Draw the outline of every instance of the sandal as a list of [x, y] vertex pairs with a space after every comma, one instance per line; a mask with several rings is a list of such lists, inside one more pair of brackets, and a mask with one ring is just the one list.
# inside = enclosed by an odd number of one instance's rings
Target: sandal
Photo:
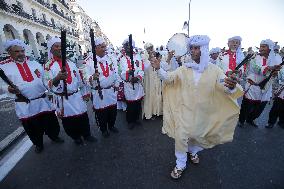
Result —
[[186, 167], [181, 169], [178, 169], [176, 166], [171, 173], [171, 177], [174, 179], [179, 179], [182, 175], [182, 174]]
[[199, 164], [199, 159], [198, 154], [192, 155], [193, 154], [188, 154], [190, 155], [190, 159], [193, 164]]

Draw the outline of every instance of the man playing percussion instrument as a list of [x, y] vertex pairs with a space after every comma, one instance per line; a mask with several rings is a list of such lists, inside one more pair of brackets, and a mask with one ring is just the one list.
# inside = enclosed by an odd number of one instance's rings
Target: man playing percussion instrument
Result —
[[201, 35], [197, 35], [189, 38], [188, 44], [192, 55], [192, 59], [174, 71], [170, 72], [166, 72], [160, 66], [160, 61], [154, 58], [151, 61], [152, 66], [156, 69], [160, 78], [164, 81], [163, 96], [163, 114], [164, 116], [162, 132], [175, 139], [175, 147], [176, 165], [170, 174], [173, 179], [179, 179], [186, 167], [187, 157], [189, 151], [190, 159], [193, 163], [199, 163], [199, 159], [197, 152], [207, 148], [211, 148], [217, 145], [232, 141], [235, 127], [238, 120], [239, 107], [235, 100], [243, 95], [242, 87], [237, 82], [236, 77], [233, 73], [229, 78], [215, 65], [209, 63], [209, 51], [208, 46], [210, 40], [208, 36]]

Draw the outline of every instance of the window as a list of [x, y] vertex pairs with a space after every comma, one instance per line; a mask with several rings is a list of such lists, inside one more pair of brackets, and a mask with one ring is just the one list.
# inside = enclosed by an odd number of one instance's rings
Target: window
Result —
[[46, 15], [44, 14], [42, 14], [43, 18], [43, 21], [46, 21]]
[[51, 18], [51, 22], [54, 27], [55, 25], [55, 23], [53, 18]]
[[36, 18], [36, 10], [32, 8], [32, 14], [33, 18]]
[[18, 8], [19, 6], [22, 11], [23, 8], [23, 3], [22, 3], [18, 1], [16, 1]]

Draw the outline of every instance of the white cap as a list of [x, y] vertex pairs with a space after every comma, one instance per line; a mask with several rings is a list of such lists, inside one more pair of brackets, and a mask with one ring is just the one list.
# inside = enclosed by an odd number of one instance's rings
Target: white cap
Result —
[[[123, 45], [129, 42], [129, 38], [128, 38], [124, 40], [122, 44]], [[132, 46], [135, 47], [135, 42], [136, 41], [132, 40]]]
[[210, 55], [216, 53], [220, 53], [221, 51], [222, 50], [218, 47], [214, 48], [212, 48], [209, 53]]
[[144, 49], [146, 49], [150, 47], [154, 47], [152, 43], [147, 42], [144, 46]]
[[274, 50], [275, 43], [271, 40], [269, 39], [265, 39], [267, 40], [262, 40], [260, 44], [262, 45], [265, 44], [263, 45], [268, 45], [268, 46], [270, 50]]
[[99, 37], [95, 39], [95, 45], [97, 46], [102, 44], [106, 42], [105, 41], [104, 38], [100, 37]]
[[238, 40], [241, 42], [242, 40], [243, 39], [239, 36], [235, 36], [228, 39], [228, 43], [229, 41]]
[[19, 46], [26, 50], [27, 47], [25, 43], [22, 41], [18, 39], [13, 39], [15, 40], [7, 40], [5, 44], [4, 45], [5, 50], [8, 51], [10, 47], [15, 46]]
[[60, 43], [61, 41], [61, 39], [57, 37], [53, 37], [47, 42], [48, 52], [48, 59], [51, 59], [53, 56], [51, 52], [51, 50], [52, 46], [56, 43]]

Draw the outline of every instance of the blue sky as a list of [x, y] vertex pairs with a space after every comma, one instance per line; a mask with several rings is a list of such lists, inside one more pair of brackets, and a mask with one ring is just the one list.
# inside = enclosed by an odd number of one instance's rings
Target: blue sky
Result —
[[[260, 40], [269, 38], [274, 41], [278, 41], [282, 48], [284, 44], [284, 0], [192, 0], [190, 14], [190, 35], [201, 34], [207, 35], [211, 38], [210, 47], [227, 47], [227, 38], [238, 35], [243, 38], [242, 46], [246, 48], [250, 46], [259, 46]], [[183, 24], [188, 18], [188, 8], [189, 0], [95, 0], [76, 0], [89, 15], [98, 22], [101, 28], [115, 46], [120, 46], [124, 39], [128, 37], [128, 34], [132, 33], [137, 46], [142, 47], [142, 41], [151, 42], [156, 46], [165, 45], [170, 37], [174, 34], [182, 32], [187, 33], [187, 31], [182, 29]], [[146, 34], [143, 33], [145, 27]]]

